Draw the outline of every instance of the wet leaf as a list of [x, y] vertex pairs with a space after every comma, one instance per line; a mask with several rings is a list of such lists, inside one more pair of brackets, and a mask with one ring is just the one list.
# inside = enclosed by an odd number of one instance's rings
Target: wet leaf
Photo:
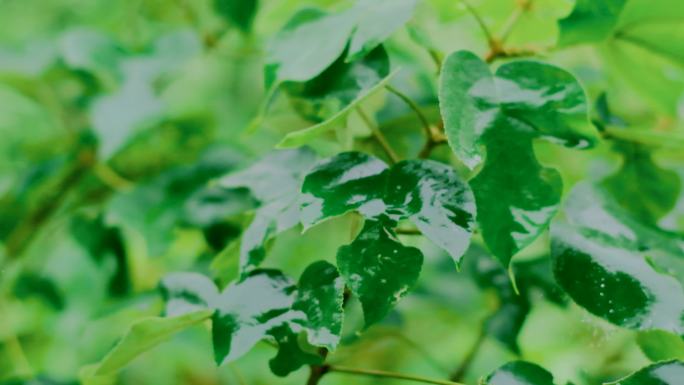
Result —
[[415, 285], [421, 270], [423, 256], [419, 249], [404, 246], [396, 240], [396, 236], [392, 231], [393, 224], [387, 219], [367, 220], [361, 232], [351, 244], [342, 247], [338, 250], [337, 263], [341, 273], [350, 289], [361, 300], [366, 327], [383, 319], [396, 303]]
[[681, 271], [682, 258], [684, 254], [681, 241], [636, 222], [630, 222], [629, 217], [623, 214], [598, 193], [587, 186], [580, 186], [572, 194], [566, 207], [572, 226], [556, 224], [552, 227], [552, 253], [554, 261], [554, 273], [558, 282], [575, 302], [590, 312], [617, 325], [638, 330], [661, 329], [684, 336], [684, 290], [680, 281], [672, 274]]
[[557, 171], [542, 166], [537, 160], [532, 147], [532, 139], [540, 137], [571, 147], [587, 147], [598, 139], [588, 120], [586, 99], [583, 89], [571, 74], [555, 66], [531, 61], [516, 61], [504, 64], [492, 75], [484, 61], [467, 51], [459, 51], [449, 56], [443, 65], [440, 88], [440, 105], [449, 142], [454, 151], [468, 167], [473, 168], [484, 160], [484, 166], [471, 182], [478, 209], [478, 219], [484, 240], [491, 251], [506, 266], [515, 253], [529, 244], [545, 229], [558, 208], [562, 186], [561, 178]]

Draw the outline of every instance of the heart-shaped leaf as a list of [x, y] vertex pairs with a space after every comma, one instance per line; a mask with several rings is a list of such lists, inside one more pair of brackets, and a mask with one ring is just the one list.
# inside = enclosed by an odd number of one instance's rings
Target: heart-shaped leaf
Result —
[[387, 218], [376, 220], [367, 220], [361, 232], [351, 244], [342, 247], [338, 250], [337, 263], [341, 273], [350, 289], [359, 299], [362, 305], [366, 327], [383, 319], [391, 309], [416, 283], [422, 266], [423, 254], [416, 248], [403, 246], [396, 238], [391, 229], [394, 224]]
[[507, 265], [513, 255], [536, 239], [546, 227], [558, 208], [562, 186], [560, 175], [555, 170], [543, 167], [535, 157], [532, 145], [533, 138], [541, 137], [572, 147], [588, 147], [598, 139], [588, 119], [586, 98], [583, 89], [571, 74], [555, 66], [531, 61], [518, 61], [504, 64], [493, 74], [481, 59], [468, 51], [459, 51], [449, 56], [443, 65], [440, 89], [440, 105], [449, 142], [454, 151], [468, 167], [473, 168], [486, 157], [483, 168], [471, 182], [478, 209], [478, 218], [484, 240], [494, 255]]

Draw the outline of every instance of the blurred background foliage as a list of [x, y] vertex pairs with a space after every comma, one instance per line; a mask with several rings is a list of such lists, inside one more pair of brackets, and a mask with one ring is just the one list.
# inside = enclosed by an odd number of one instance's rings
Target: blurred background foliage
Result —
[[[263, 107], [265, 46], [296, 10], [308, 6], [340, 11], [354, 2], [344, 0], [261, 0], [255, 13], [236, 14], [229, 1], [191, 0], [0, 0], [0, 331], [0, 384], [77, 384], [81, 368], [102, 358], [135, 319], [161, 313], [162, 301], [156, 288], [161, 277], [173, 271], [201, 271], [225, 285], [236, 276], [237, 241], [258, 204], [247, 190], [213, 190], [211, 179], [248, 165], [268, 153], [286, 133], [308, 126], [318, 118], [297, 97], [278, 93], [257, 130], [248, 128]], [[514, 293], [506, 271], [475, 242], [458, 272], [446, 254], [418, 237], [407, 235], [404, 242], [426, 249], [426, 262], [416, 291], [401, 302], [389, 318], [362, 334], [354, 333], [361, 320], [358, 304], [351, 303], [343, 345], [330, 358], [331, 363], [445, 377], [472, 358], [464, 379], [469, 383], [517, 356], [540, 364], [552, 371], [560, 383], [591, 384], [621, 376], [649, 362], [637, 343], [638, 334], [613, 327], [571, 304], [558, 292], [550, 275], [545, 237], [517, 257], [512, 267], [520, 281], [520, 294]], [[558, 21], [569, 13], [574, 3], [566, 0], [537, 0], [522, 16], [506, 43], [567, 69], [578, 77], [597, 104], [593, 116], [623, 130], [614, 135], [635, 137], [646, 146], [607, 141], [591, 151], [578, 152], [540, 142], [535, 149], [543, 162], [561, 170], [567, 191], [579, 180], [601, 180], [621, 167], [626, 171], [602, 182], [622, 196], [635, 215], [676, 232], [684, 232], [684, 202], [680, 190], [683, 166], [684, 60], [635, 44], [611, 40], [596, 46], [557, 47]], [[400, 69], [390, 83], [414, 99], [431, 119], [438, 120], [435, 60], [455, 50], [468, 49], [484, 56], [488, 44], [474, 19], [460, 2], [453, 0], [422, 0], [411, 22], [385, 43], [392, 69]], [[131, 363], [114, 382], [120, 384], [303, 384], [308, 373], [303, 369], [286, 378], [276, 378], [266, 369], [273, 347], [263, 344], [236, 362], [218, 369], [212, 361], [210, 336], [204, 326], [183, 332]], [[350, 216], [344, 216], [302, 234], [298, 228], [282, 233], [270, 245], [266, 263], [296, 277], [312, 260], [333, 260], [337, 247], [349, 241]], [[363, 103], [401, 156], [413, 158], [423, 145], [421, 123], [401, 100], [383, 92]], [[316, 139], [312, 149], [325, 156], [351, 147], [382, 155], [354, 114], [348, 124], [348, 138], [334, 132]], [[472, 0], [474, 6], [494, 32], [502, 30], [518, 3], [513, 0]], [[324, 379], [325, 384], [401, 383], [331, 374]], [[464, 169], [445, 146], [435, 150], [433, 157]]]

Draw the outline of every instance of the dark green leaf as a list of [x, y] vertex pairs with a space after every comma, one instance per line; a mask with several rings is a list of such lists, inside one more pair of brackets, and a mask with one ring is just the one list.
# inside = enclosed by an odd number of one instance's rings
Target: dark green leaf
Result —
[[624, 378], [604, 385], [679, 385], [684, 377], [684, 364], [680, 361], [669, 361], [655, 364], [642, 369]]
[[399, 243], [391, 229], [395, 225], [385, 218], [378, 220], [367, 220], [361, 232], [351, 244], [342, 247], [338, 250], [337, 263], [341, 273], [350, 289], [360, 300], [363, 308], [366, 327], [383, 319], [396, 303], [414, 286], [417, 280], [422, 266], [423, 256], [419, 249], [411, 247], [406, 247]]
[[585, 186], [579, 186], [569, 199], [566, 210], [573, 226], [554, 224], [552, 231], [552, 253], [554, 260], [554, 273], [558, 282], [574, 301], [592, 313], [617, 325], [638, 330], [662, 329], [684, 336], [684, 291], [680, 282], [670, 274], [681, 270], [683, 250], [681, 241], [637, 223], [628, 221], [629, 217], [610, 205], [602, 195]]
[[346, 152], [327, 159], [318, 164], [305, 178], [302, 188], [301, 218], [305, 229], [329, 217], [340, 215], [352, 210], [357, 210], [369, 216], [373, 216], [383, 212], [385, 208], [383, 201], [388, 166], [382, 161], [376, 158], [360, 152]]
[[240, 250], [240, 268], [243, 275], [259, 265], [265, 257], [265, 242], [273, 236], [294, 226], [300, 221], [298, 200], [300, 187], [305, 173], [313, 166], [315, 159], [315, 154], [307, 148], [301, 148], [296, 150], [279, 151], [268, 156], [243, 171], [228, 175], [222, 178], [219, 183], [221, 187], [231, 189], [242, 187], [248, 188], [260, 203], [253, 220], [249, 227], [243, 232]]
[[547, 371], [538, 365], [523, 361], [515, 361], [506, 364], [495, 371], [484, 380], [484, 385], [554, 385], [552, 374]]
[[219, 294], [217, 287], [211, 280], [202, 274], [184, 272], [186, 273], [173, 273], [168, 275], [161, 281], [160, 286], [166, 305], [165, 312], [167, 316], [171, 317], [213, 308]]
[[484, 239], [490, 249], [505, 265], [515, 253], [529, 244], [545, 229], [559, 206], [562, 184], [557, 171], [541, 166], [534, 155], [532, 139], [540, 137], [572, 147], [588, 147], [598, 139], [588, 119], [586, 98], [583, 89], [571, 74], [555, 66], [531, 61], [517, 61], [504, 64], [492, 76], [486, 63], [470, 52], [460, 51], [449, 56], [443, 65], [440, 89], [440, 104], [447, 136], [454, 151], [468, 167], [473, 168], [486, 157], [484, 167], [471, 183], [478, 208], [478, 218]]
[[559, 21], [560, 36], [559, 41], [559, 46], [566, 46], [574, 44], [583, 43], [596, 42], [608, 39], [612, 34], [614, 29], [618, 22], [621, 13], [628, 0], [605, 0], [601, 1], [587, 0], [577, 0], [571, 14]]
[[229, 22], [235, 25], [243, 31], [247, 32], [251, 29], [253, 21], [257, 11], [259, 2], [257, 0], [214, 0], [214, 7], [218, 14], [225, 18]]

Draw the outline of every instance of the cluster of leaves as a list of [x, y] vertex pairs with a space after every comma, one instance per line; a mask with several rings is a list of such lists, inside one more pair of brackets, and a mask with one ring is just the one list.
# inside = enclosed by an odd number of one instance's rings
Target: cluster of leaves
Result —
[[[33, 230], [59, 209], [73, 212], [69, 227], [79, 244], [107, 274], [107, 290], [112, 297], [124, 297], [136, 290], [131, 280], [136, 267], [130, 232], [141, 235], [149, 255], [166, 255], [179, 227], [199, 230], [205, 243], [201, 272], [168, 273], [159, 283], [165, 314], [138, 320], [103, 359], [80, 370], [82, 383], [107, 384], [136, 357], [191, 326], [210, 324], [215, 362], [220, 366], [241, 358], [263, 340], [278, 349], [270, 364], [272, 373], [284, 377], [307, 365], [312, 370], [307, 383], [314, 385], [329, 371], [420, 380], [390, 373], [351, 369], [330, 364], [326, 358], [345, 342], [345, 327], [355, 334], [387, 321], [399, 302], [417, 287], [427, 256], [437, 248], [452, 258], [452, 270], [471, 275], [478, 287], [493, 291], [499, 304], [485, 316], [481, 335], [498, 341], [515, 355], [521, 355], [518, 338], [539, 294], [561, 307], [574, 304], [607, 323], [636, 332], [638, 345], [652, 363], [618, 380], [601, 378], [602, 384], [677, 384], [684, 376], [684, 236], [680, 228], [663, 228], [662, 219], [676, 207], [681, 191], [680, 175], [655, 161], [658, 147], [682, 148], [677, 136], [636, 129], [609, 109], [606, 93], [597, 96], [593, 114], [588, 91], [572, 72], [545, 61], [515, 58], [495, 67], [492, 61], [540, 52], [506, 48], [508, 31], [534, 3], [524, 0], [501, 35], [493, 37], [473, 6], [466, 4], [486, 34], [489, 51], [484, 57], [462, 48], [442, 58], [413, 24], [409, 34], [439, 61], [431, 113], [390, 84], [403, 75], [391, 65], [391, 36], [404, 28], [420, 7], [419, 0], [361, 0], [334, 13], [308, 7], [296, 12], [272, 38], [263, 61], [266, 95], [248, 131], [264, 130], [272, 110], [284, 100], [303, 123], [275, 138], [277, 150], [238, 170], [243, 158], [226, 151], [229, 146], [210, 147], [212, 126], [201, 114], [173, 115], [154, 88], [202, 47], [193, 34], [177, 34], [156, 40], [144, 54], [126, 51], [103, 36], [77, 30], [62, 37], [64, 48], [56, 58], [59, 69], [93, 82], [92, 96], [82, 101], [93, 125], [81, 130], [70, 158], [49, 158], [0, 200], [8, 215], [0, 219], [0, 233], [9, 259], [18, 258], [30, 244]], [[681, 35], [684, 15], [672, 0], [578, 0], [568, 15], [558, 21], [558, 49], [584, 45], [601, 46], [600, 59], [660, 114], [673, 117], [684, 90], [683, 39], [664, 39], [665, 34]], [[344, 218], [351, 224], [349, 244], [337, 244], [335, 256], [316, 255], [296, 282], [284, 270], [266, 266], [274, 239], [294, 228], [306, 233]], [[571, 153], [566, 159], [609, 142], [622, 164], [615, 172], [564, 186], [563, 166], [549, 167], [540, 148]], [[425, 132], [425, 146], [397, 151], [379, 117], [386, 90], [403, 101]], [[554, 385], [554, 376], [538, 364], [516, 359], [482, 377], [482, 385]], [[243, 34], [250, 34], [260, 4], [255, 1], [215, 0], [214, 10]], [[30, 272], [20, 273], [13, 288], [18, 299], [38, 294], [58, 310], [66, 306], [52, 282]], [[175, 145], [199, 141], [185, 160], [175, 155], [177, 147], [161, 148], [156, 162], [139, 162], [148, 147], [169, 135]], [[65, 190], [75, 185], [75, 198], [63, 204], [45, 190]], [[353, 325], [354, 301], [359, 302], [364, 324]], [[459, 384], [467, 367], [458, 370], [446, 384]], [[637, 62], [630, 54], [635, 50], [647, 51]], [[644, 77], [621, 76], [637, 69]], [[119, 85], [112, 92], [105, 91], [112, 80]], [[413, 243], [418, 234], [430, 243]]]

